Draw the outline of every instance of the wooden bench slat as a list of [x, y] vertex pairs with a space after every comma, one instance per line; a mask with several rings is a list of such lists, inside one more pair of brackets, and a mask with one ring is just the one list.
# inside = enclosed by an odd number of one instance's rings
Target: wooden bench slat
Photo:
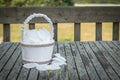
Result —
[[112, 50], [114, 49], [110, 48], [109, 43], [105, 42], [102, 42], [104, 43], [100, 43], [104, 46], [105, 46], [106, 49], [109, 50], [109, 54], [113, 57], [118, 64], [120, 64], [120, 59], [118, 55], [114, 54], [116, 52]]
[[[57, 41], [58, 41], [57, 38], [58, 37], [57, 32], [58, 32], [57, 28], [57, 24], [60, 23], [74, 23], [74, 40], [76, 41], [80, 41], [81, 34], [80, 32], [80, 28], [79, 24], [82, 22], [95, 22], [96, 24], [96, 39], [97, 41], [102, 40], [102, 22], [113, 22], [113, 33], [112, 40], [119, 40], [119, 31], [120, 13], [120, 6], [114, 6], [110, 5], [112, 6], [93, 6], [85, 7], [87, 6], [79, 7], [66, 7], [62, 8], [58, 7], [53, 8], [47, 7], [42, 8], [40, 7], [21, 7], [23, 8], [13, 7], [5, 8], [5, 7], [0, 8], [0, 23], [3, 24], [3, 41], [6, 42], [11, 40], [10, 37], [11, 37], [10, 32], [10, 24], [19, 23], [23, 23], [23, 22], [26, 18], [27, 17], [31, 14], [36, 13], [41, 13], [41, 12], [51, 18], [52, 22], [53, 22], [55, 27], [55, 32], [54, 30], [55, 35], [54, 39]], [[40, 23], [40, 22], [44, 23], [48, 22], [44, 19], [41, 19], [37, 18], [35, 19], [30, 21], [29, 29], [34, 29], [35, 27], [35, 23]], [[9, 15], [8, 13], [9, 11]]]
[[75, 60], [78, 73], [79, 76], [81, 80], [89, 80], [89, 76], [88, 75], [84, 64], [81, 58], [83, 57], [80, 56], [79, 47], [78, 46], [79, 42], [75, 42], [77, 43], [71, 43], [71, 50]]
[[68, 74], [69, 76], [68, 77], [72, 80], [78, 80], [79, 79], [76, 68], [74, 59], [72, 55], [71, 49], [69, 43], [66, 42], [64, 45], [66, 57], [68, 66], [67, 65], [68, 69]]
[[116, 55], [120, 57], [120, 53], [119, 55], [120, 51], [120, 42], [118, 41], [111, 41], [111, 43], [109, 45], [111, 44], [114, 48], [111, 49], [114, 49]]
[[119, 22], [113, 22], [113, 40], [119, 40]]
[[13, 44], [11, 47], [6, 53], [0, 61], [0, 72], [4, 67], [5, 65], [8, 61], [12, 55], [14, 51], [18, 45], [19, 44]]
[[55, 41], [58, 41], [58, 23], [53, 23], [54, 29], [54, 37]]
[[[65, 66], [61, 66], [60, 75], [60, 79], [58, 80], [68, 80], [68, 72], [67, 65], [63, 65]], [[64, 44], [62, 42], [58, 42], [58, 51], [61, 55], [62, 56], [66, 59], [67, 56], [65, 54]]]
[[80, 23], [74, 23], [74, 41], [80, 41], [80, 30], [81, 26], [80, 28]]
[[119, 77], [120, 75], [120, 67], [116, 62], [113, 57], [112, 58], [110, 54], [109, 56], [109, 50], [104, 48], [106, 46], [102, 46], [100, 43], [96, 42], [95, 42], [100, 51], [102, 51], [102, 53], [110, 64], [113, 69], [117, 74]]
[[49, 76], [48, 71], [40, 71], [38, 75], [38, 79], [36, 80], [48, 80], [49, 78]]
[[97, 47], [95, 44], [96, 43], [90, 43], [90, 47], [91, 45], [93, 52], [94, 50], [94, 53], [98, 59], [100, 63], [104, 69], [111, 79], [119, 80], [119, 78], [115, 72], [114, 71], [110, 64], [107, 60], [102, 53]]
[[1, 48], [2, 48], [8, 43], [6, 42], [2, 43], [1, 42], [0, 46], [0, 50], [3, 50]]
[[[108, 50], [111, 52], [115, 52], [110, 55], [114, 55], [113, 54], [116, 56], [120, 56], [119, 51], [120, 50], [119, 46], [120, 48], [119, 41], [114, 41], [106, 42], [108, 41], [104, 42], [108, 45]], [[103, 43], [102, 42], [102, 44], [103, 44]], [[107, 49], [107, 48], [106, 47], [106, 49]]]
[[0, 77], [1, 75], [0, 80], [5, 80], [9, 74], [10, 71], [12, 70], [15, 63], [20, 54], [20, 50], [18, 46], [16, 50], [15, 48], [15, 51], [14, 51], [12, 56], [11, 57], [5, 65], [0, 73]]
[[35, 29], [35, 23], [29, 23], [29, 29]]
[[[3, 44], [0, 44], [0, 51], [5, 51], [4, 56], [1, 57], [0, 62], [0, 80], [40, 80], [80, 80], [95, 80], [93, 79], [102, 80], [110, 80], [110, 79], [114, 80], [119, 80], [120, 78], [120, 41], [104, 41], [86, 42], [81, 42], [78, 41], [74, 42], [64, 42], [66, 43], [60, 42], [56, 42], [55, 45], [53, 52], [53, 54], [57, 53], [58, 52], [64, 57], [67, 59], [67, 66], [63, 65], [60, 70], [52, 71], [39, 71], [34, 68], [35, 69], [27, 69], [22, 66], [22, 58], [20, 44], [18, 43], [13, 43], [7, 42]], [[7, 50], [7, 52], [4, 47], [8, 47]]]
[[[31, 14], [36, 13], [41, 13], [41, 12], [47, 15], [51, 18], [54, 23], [59, 22], [59, 23], [70, 22], [119, 22], [120, 20], [120, 6], [96, 6], [98, 7], [94, 6], [88, 6], [90, 7], [83, 6], [85, 7], [62, 7], [64, 8], [58, 7], [53, 8], [47, 7], [24, 7], [20, 8], [16, 7], [11, 7], [7, 8], [5, 7], [0, 8], [0, 23], [23, 23], [23, 22], [26, 18], [27, 17]], [[32, 23], [42, 22], [46, 22], [46, 20], [41, 19], [38, 18], [33, 20], [29, 21]], [[9, 11], [9, 15], [8, 13]]]
[[2, 57], [6, 54], [9, 49], [9, 47], [10, 49], [12, 44], [5, 42], [4, 44], [0, 44], [2, 45], [0, 49], [0, 61]]
[[27, 80], [30, 70], [31, 69], [27, 69], [23, 67], [22, 68], [18, 76], [17, 75], [17, 80]]
[[[109, 80], [109, 78], [105, 71], [104, 70], [102, 66], [95, 55], [92, 49], [92, 46], [91, 48], [88, 42], [84, 42], [83, 44], [87, 53], [89, 56], [89, 57], [91, 60], [95, 68], [95, 69], [101, 80], [105, 80], [103, 79], [108, 80]], [[93, 47], [93, 49], [94, 49], [94, 48]]]
[[35, 69], [31, 69], [28, 77], [28, 80], [37, 80], [38, 76], [38, 73], [39, 71]]
[[83, 48], [83, 44], [78, 42], [77, 44], [80, 56], [81, 56], [82, 60], [83, 63], [87, 71], [88, 75], [90, 79], [91, 80], [96, 80], [94, 79], [99, 80], [99, 78], [92, 64], [92, 63], [89, 58], [86, 52], [84, 46]]
[[112, 43], [118, 47], [119, 49], [120, 47], [120, 41], [112, 41]]
[[[22, 65], [22, 61], [21, 58], [22, 60], [22, 55], [20, 55], [17, 60], [15, 64], [14, 65], [13, 69], [12, 70], [9, 74], [7, 78], [7, 80], [16, 80], [18, 75], [19, 75]], [[21, 54], [21, 53], [20, 52], [20, 54]]]
[[10, 24], [3, 24], [3, 41], [5, 42], [10, 41]]
[[102, 40], [102, 23], [101, 22], [97, 22], [96, 25], [96, 41], [98, 41]]
[[116, 53], [120, 58], [120, 53], [119, 55], [120, 51], [120, 42], [114, 41], [112, 41], [115, 46], [117, 47], [116, 52]]

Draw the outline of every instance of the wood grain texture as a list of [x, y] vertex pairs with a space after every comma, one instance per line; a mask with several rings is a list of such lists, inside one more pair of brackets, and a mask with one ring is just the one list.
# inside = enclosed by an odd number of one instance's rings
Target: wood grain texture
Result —
[[57, 40], [58, 38], [58, 23], [53, 23], [54, 31], [54, 37], [55, 41], [59, 41]]
[[96, 25], [96, 41], [98, 41], [102, 40], [102, 23], [101, 22], [97, 22]]
[[3, 41], [6, 42], [10, 41], [10, 24], [3, 24]]
[[0, 71], [3, 69], [7, 62], [11, 57], [14, 51], [18, 45], [19, 44], [12, 44], [11, 48], [7, 51], [0, 61]]
[[119, 22], [113, 22], [113, 40], [119, 40]]
[[79, 49], [79, 48], [77, 44], [78, 43], [79, 45], [79, 42], [77, 42], [75, 43], [76, 42], [72, 43], [71, 44], [70, 43], [71, 47], [72, 54], [75, 60], [77, 71], [80, 79], [83, 80], [89, 80], [89, 75], [88, 77], [87, 71], [84, 64], [81, 56], [80, 55], [81, 50], [80, 52]]
[[109, 53], [120, 66], [120, 60], [119, 55], [118, 55], [115, 53], [119, 50], [114, 49], [116, 48], [114, 47], [108, 44], [111, 44], [108, 42], [109, 43], [105, 42], [100, 43], [104, 46], [105, 46], [106, 49], [109, 50]]
[[61, 55], [61, 56], [65, 57], [67, 61], [67, 65], [62, 65], [60, 70], [52, 71], [39, 71], [34, 68], [32, 69], [27, 69], [22, 66], [22, 58], [20, 44], [18, 43], [13, 43], [7, 42], [0, 44], [0, 51], [3, 51], [2, 55], [0, 59], [0, 80], [120, 80], [120, 41], [104, 41], [86, 42], [82, 42], [77, 41], [73, 42], [56, 42], [55, 45], [53, 52], [53, 54], [57, 53], [58, 51]]
[[95, 42], [97, 46], [102, 52], [102, 53], [110, 64], [113, 69], [117, 74], [120, 78], [120, 66], [114, 59], [114, 58], [109, 55], [109, 50], [104, 48], [106, 46], [102, 46], [100, 43], [96, 42]]
[[[26, 18], [27, 17], [31, 14], [34, 13], [42, 13], [48, 15], [48, 17], [50, 17], [54, 23], [63, 22], [119, 22], [120, 20], [120, 6], [108, 6], [110, 7], [105, 6], [101, 6], [95, 7], [96, 6], [92, 6], [90, 7], [63, 7], [65, 8], [61, 7], [52, 8], [46, 7], [22, 7], [20, 8], [16, 7], [4, 8], [0, 8], [0, 23], [23, 23], [23, 22]], [[47, 22], [43, 19], [34, 19], [30, 21], [30, 23], [45, 22]], [[8, 13], [9, 11], [9, 15]]]
[[80, 41], [80, 32], [81, 26], [80, 28], [80, 23], [74, 23], [74, 41]]
[[[19, 76], [20, 71], [22, 67], [22, 63], [21, 65], [22, 61], [22, 55], [20, 55], [17, 60], [16, 63], [15, 63], [13, 68], [9, 74], [7, 78], [7, 80], [16, 80], [17, 78], [17, 76]], [[21, 54], [21, 53], [20, 52], [20, 54]]]
[[[66, 66], [61, 66], [60, 74], [59, 79], [60, 80], [68, 80], [69, 76], [68, 78], [68, 65], [64, 65]], [[58, 42], [58, 51], [61, 55], [63, 57], [66, 59], [67, 58], [65, 52], [64, 43], [60, 42]]]
[[77, 44], [80, 56], [81, 56], [82, 60], [83, 63], [87, 71], [89, 78], [89, 79], [93, 80], [97, 79], [95, 80], [100, 80], [94, 68], [92, 63], [91, 63], [90, 59], [87, 54], [87, 53], [84, 48], [82, 43], [80, 43], [78, 42]]
[[102, 53], [104, 53], [99, 49], [98, 49], [97, 45], [93, 42], [94, 43], [90, 43], [90, 47], [91, 45], [93, 52], [94, 50], [94, 53], [98, 59], [100, 63], [103, 67], [106, 72], [112, 80], [119, 80], [119, 77], [117, 75], [114, 71], [114, 69], [113, 69], [108, 61]]
[[17, 49], [15, 49], [10, 59], [9, 60], [5, 65], [0, 73], [0, 77], [1, 75], [0, 80], [6, 80], [7, 76], [8, 76], [10, 71], [12, 71], [13, 67], [17, 60], [20, 55], [20, 49], [19, 48], [21, 47], [17, 47]]
[[84, 42], [83, 44], [88, 55], [93, 64], [96, 71], [101, 80], [110, 80], [110, 79], [102, 66], [98, 59], [95, 55], [92, 49], [92, 46], [91, 48], [88, 42]]
[[1, 44], [0, 49], [0, 59], [3, 58], [3, 57], [7, 52], [10, 48], [12, 44], [10, 43], [3, 43], [5, 44]]
[[66, 57], [68, 68], [68, 75], [70, 79], [71, 80], [78, 80], [80, 78], [78, 76], [76, 67], [74, 59], [72, 55], [71, 49], [69, 43], [67, 42], [64, 44]]

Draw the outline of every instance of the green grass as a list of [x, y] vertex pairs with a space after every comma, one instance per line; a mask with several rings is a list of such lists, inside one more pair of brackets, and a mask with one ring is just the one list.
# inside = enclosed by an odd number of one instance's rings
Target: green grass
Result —
[[[73, 28], [74, 24], [72, 23], [59, 23], [58, 26], [58, 41], [74, 41], [74, 26]], [[95, 41], [95, 23], [81, 23], [81, 41]], [[21, 28], [22, 24], [13, 24], [9, 25], [11, 26], [11, 41], [13, 42], [17, 42], [21, 41]], [[106, 41], [108, 41], [112, 40], [112, 23], [103, 23], [102, 26], [103, 24], [102, 31], [102, 35], [103, 33], [102, 39]], [[39, 28], [45, 27], [48, 31], [49, 29], [49, 24], [36, 24], [35, 27], [36, 25], [36, 29], [41, 29]], [[1, 23], [0, 25], [0, 42], [1, 42], [3, 38], [2, 34], [3, 36], [3, 28]]]

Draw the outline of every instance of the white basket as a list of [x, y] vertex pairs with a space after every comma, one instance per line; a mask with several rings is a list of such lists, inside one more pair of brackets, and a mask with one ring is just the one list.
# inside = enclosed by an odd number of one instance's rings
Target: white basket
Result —
[[28, 17], [27, 18], [24, 22], [22, 28], [22, 40], [21, 44], [22, 54], [23, 63], [29, 63], [33, 62], [41, 64], [48, 63], [50, 62], [52, 58], [52, 54], [54, 45], [54, 41], [50, 43], [46, 44], [38, 44], [40, 43], [36, 44], [28, 44], [24, 42], [25, 34], [26, 30], [27, 32], [26, 27], [27, 23], [32, 19], [36, 17], [42, 17], [46, 19], [49, 23], [50, 25], [50, 29], [51, 39], [53, 39], [54, 35], [53, 30], [54, 30], [52, 21], [51, 20], [51, 19], [44, 14], [42, 14], [38, 13], [38, 14], [35, 13], [33, 14]]

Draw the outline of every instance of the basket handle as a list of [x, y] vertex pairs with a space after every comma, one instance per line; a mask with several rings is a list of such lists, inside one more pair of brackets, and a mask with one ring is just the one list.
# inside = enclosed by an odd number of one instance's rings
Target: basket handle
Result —
[[51, 20], [47, 15], [39, 13], [33, 13], [33, 14], [27, 17], [24, 22], [22, 28], [22, 41], [24, 41], [25, 34], [26, 28], [27, 23], [31, 20], [36, 17], [42, 17], [47, 20], [47, 23], [48, 21], [50, 25], [50, 29], [51, 39], [53, 39], [54, 35], [54, 31], [53, 33], [54, 29], [53, 24]]

